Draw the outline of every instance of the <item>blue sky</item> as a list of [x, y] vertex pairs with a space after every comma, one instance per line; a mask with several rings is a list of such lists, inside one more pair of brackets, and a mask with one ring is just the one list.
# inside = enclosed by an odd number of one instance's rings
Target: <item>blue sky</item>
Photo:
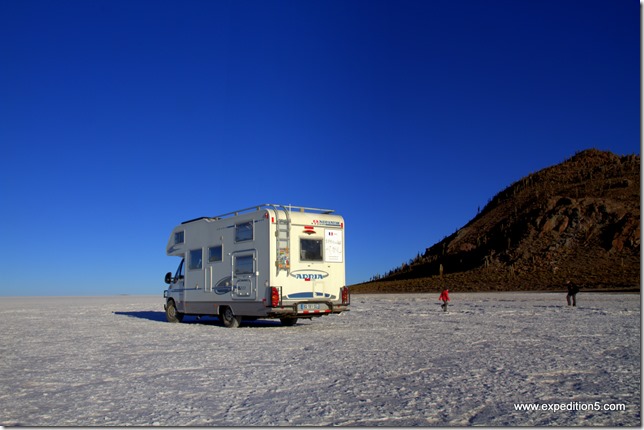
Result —
[[640, 154], [640, 6], [637, 1], [509, 0], [340, 1], [108, 0], [2, 0], [0, 8], [0, 231], [4, 243], [0, 250], [0, 295], [71, 295], [162, 294], [164, 272], [175, 270], [178, 260], [164, 254], [171, 228], [184, 220], [223, 213], [263, 203], [278, 203], [334, 209], [345, 217], [347, 283], [357, 283], [401, 264], [466, 224], [495, 194], [524, 176], [564, 160], [582, 149], [596, 148], [621, 154]]

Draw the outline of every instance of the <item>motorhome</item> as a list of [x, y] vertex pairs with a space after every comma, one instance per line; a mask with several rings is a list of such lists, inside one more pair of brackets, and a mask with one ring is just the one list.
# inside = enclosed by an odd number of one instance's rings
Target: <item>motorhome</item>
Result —
[[350, 303], [349, 291], [345, 283], [345, 220], [332, 210], [273, 204], [262, 204], [256, 206], [212, 217], [204, 217], [184, 222], [174, 228], [167, 243], [166, 254], [181, 258], [175, 273], [167, 272], [165, 282], [170, 285], [164, 292], [166, 317], [169, 322], [180, 322], [185, 315], [203, 316], [208, 315], [217, 316], [226, 327], [238, 327], [242, 319], [277, 318], [284, 325], [294, 325], [300, 318], [311, 318], [348, 311]]

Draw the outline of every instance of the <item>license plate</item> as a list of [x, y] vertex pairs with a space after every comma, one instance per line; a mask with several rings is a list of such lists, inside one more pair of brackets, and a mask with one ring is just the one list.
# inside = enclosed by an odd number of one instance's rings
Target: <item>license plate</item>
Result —
[[327, 308], [328, 307], [324, 304], [318, 303], [312, 303], [308, 304], [299, 304], [298, 306], [298, 310], [303, 311], [315, 311], [326, 310]]

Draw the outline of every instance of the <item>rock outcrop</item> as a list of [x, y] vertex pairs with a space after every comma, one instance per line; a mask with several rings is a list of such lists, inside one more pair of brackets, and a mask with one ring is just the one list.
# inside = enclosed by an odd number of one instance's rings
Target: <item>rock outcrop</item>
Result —
[[587, 289], [639, 289], [640, 277], [640, 155], [621, 156], [593, 149], [579, 153], [562, 163], [539, 171], [516, 182], [495, 196], [477, 216], [455, 233], [429, 248], [410, 263], [393, 270], [377, 281], [353, 286], [351, 291], [436, 291], [444, 284], [455, 290], [545, 290], [562, 288], [568, 279]]

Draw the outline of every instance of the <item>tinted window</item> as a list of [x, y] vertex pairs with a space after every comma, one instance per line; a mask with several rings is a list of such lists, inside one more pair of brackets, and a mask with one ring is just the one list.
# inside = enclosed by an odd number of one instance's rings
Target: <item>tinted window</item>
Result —
[[300, 257], [301, 261], [323, 261], [322, 248], [322, 239], [300, 239]]
[[209, 250], [209, 262], [213, 262], [222, 261], [222, 246], [220, 245], [218, 246], [210, 247]]
[[201, 248], [196, 250], [191, 250], [189, 256], [189, 268], [190, 270], [201, 269], [202, 267], [202, 252]]
[[235, 257], [235, 275], [246, 274], [253, 274], [253, 255], [248, 255], [246, 256], [239, 256]]
[[238, 242], [244, 241], [253, 240], [253, 223], [254, 222], [250, 221], [245, 223], [236, 225], [236, 230], [235, 241]]
[[184, 243], [184, 231], [179, 231], [181, 232], [175, 232], [174, 238], [174, 242], [175, 244], [179, 244]]

